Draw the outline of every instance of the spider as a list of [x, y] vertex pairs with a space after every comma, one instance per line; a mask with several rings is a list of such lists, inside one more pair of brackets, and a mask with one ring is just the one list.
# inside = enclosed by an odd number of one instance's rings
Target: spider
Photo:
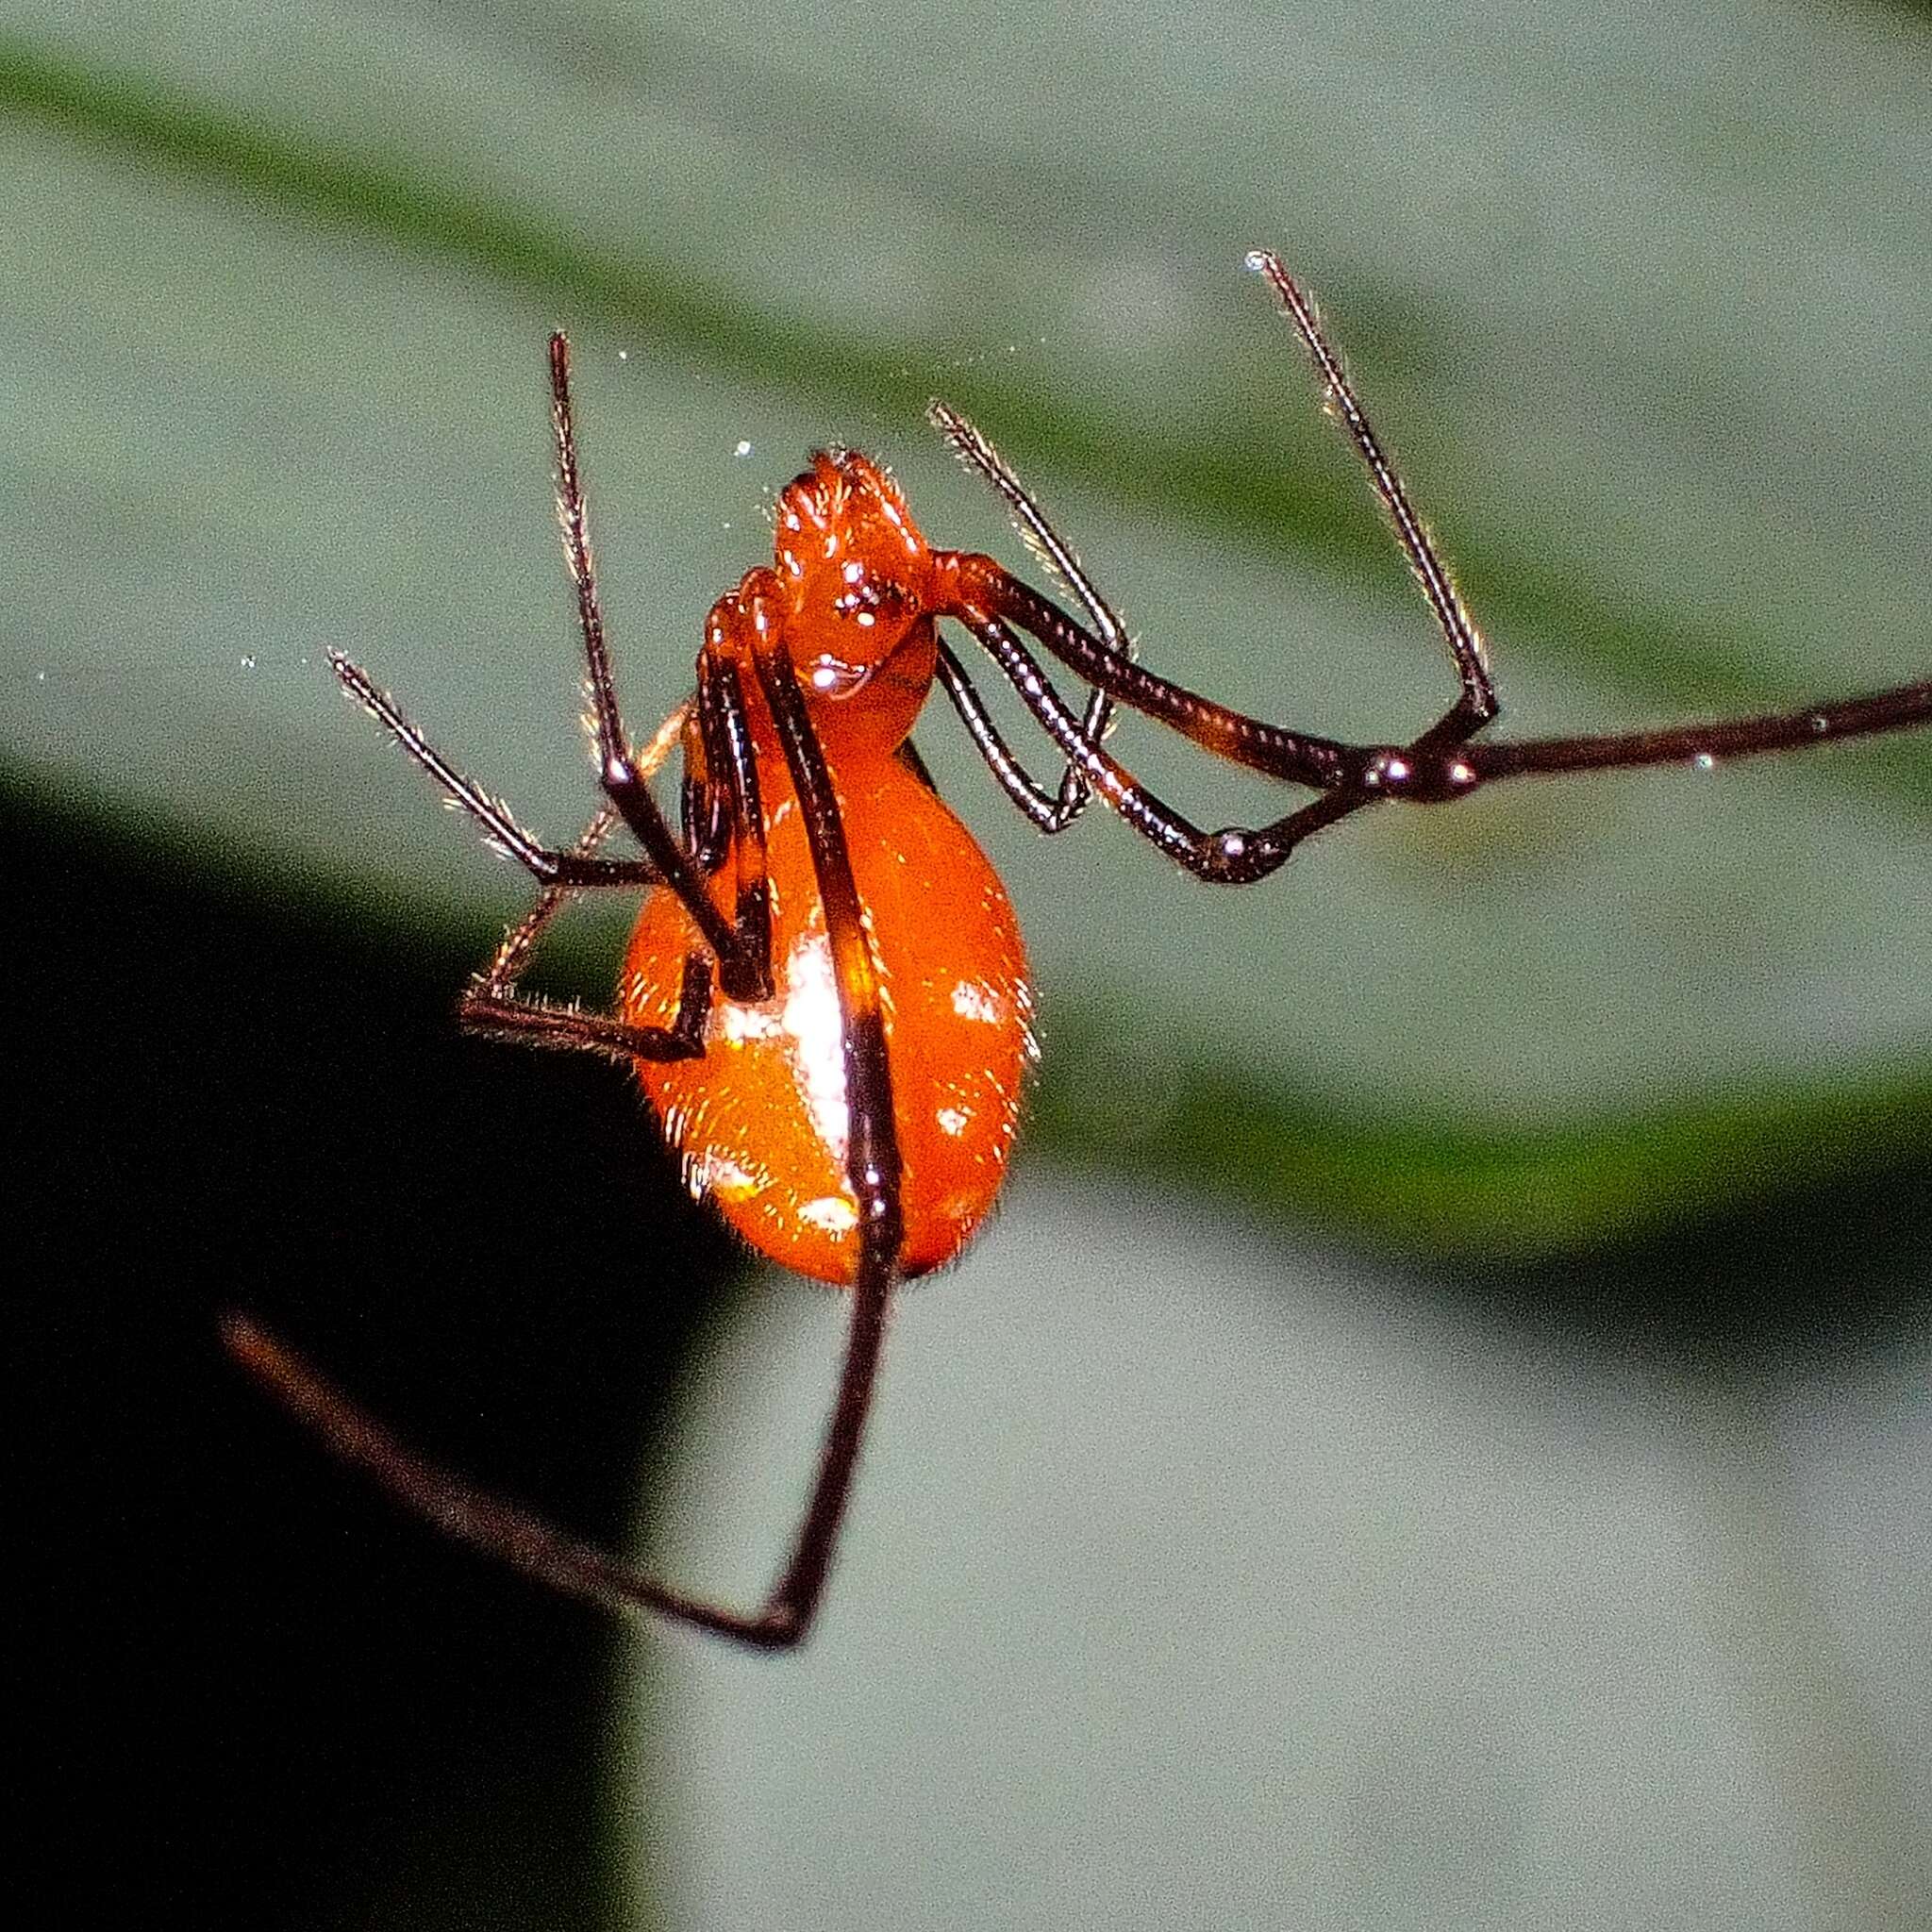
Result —
[[[225, 1341], [241, 1361], [333, 1447], [441, 1527], [566, 1591], [775, 1650], [802, 1640], [822, 1599], [855, 1474], [895, 1285], [955, 1258], [988, 1215], [1011, 1154], [1031, 1044], [1028, 969], [1012, 908], [993, 868], [935, 791], [908, 734], [937, 682], [1001, 789], [1042, 834], [1065, 831], [1095, 794], [1154, 846], [1204, 881], [1244, 886], [1271, 875], [1310, 835], [1379, 803], [1444, 804], [1504, 778], [1777, 752], [1932, 722], [1932, 679], [1794, 710], [1654, 730], [1498, 742], [1480, 736], [1500, 710], [1482, 641], [1303, 291], [1271, 252], [1249, 256], [1300, 336], [1330, 408], [1358, 454], [1452, 658], [1459, 690], [1443, 716], [1407, 744], [1356, 745], [1266, 723], [1192, 693], [1141, 664], [1120, 621], [1027, 490], [974, 425], [939, 401], [929, 418], [961, 460], [997, 491], [1014, 523], [1085, 613], [1078, 619], [986, 556], [930, 546], [887, 471], [856, 451], [820, 452], [776, 499], [774, 563], [752, 570], [710, 609], [692, 695], [641, 746], [625, 731], [615, 694], [580, 478], [566, 337], [551, 337], [549, 367], [560, 527], [575, 594], [602, 804], [574, 846], [549, 848], [433, 748], [391, 698], [343, 655], [332, 658], [340, 682], [541, 891], [460, 999], [464, 1025], [529, 1045], [589, 1051], [630, 1066], [691, 1181], [757, 1251], [850, 1291], [850, 1333], [815, 1477], [790, 1555], [763, 1604], [744, 1611], [671, 1588], [424, 1459], [246, 1315], [227, 1317]], [[1116, 705], [1142, 712], [1219, 758], [1315, 793], [1272, 823], [1205, 831], [1147, 789], [1105, 746]], [[523, 991], [519, 978], [544, 926], [577, 893], [607, 889], [644, 893], [609, 1011], [591, 1012]], [[982, 648], [1065, 760], [1056, 784], [1038, 781], [1013, 753], [940, 625], [947, 619]], [[680, 824], [675, 831], [650, 784], [674, 751], [681, 756]], [[1087, 687], [1077, 708], [1049, 678], [1028, 639]], [[637, 855], [603, 851], [621, 825]]]

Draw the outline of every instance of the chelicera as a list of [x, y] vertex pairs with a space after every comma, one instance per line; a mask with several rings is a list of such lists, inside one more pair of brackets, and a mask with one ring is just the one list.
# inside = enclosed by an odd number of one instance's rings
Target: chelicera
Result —
[[[1032, 1041], [1027, 966], [1012, 907], [991, 863], [932, 787], [909, 735], [937, 682], [1007, 797], [1044, 834], [1066, 830], [1093, 795], [1197, 878], [1242, 886], [1271, 875], [1308, 836], [1373, 805], [1446, 803], [1503, 778], [1726, 758], [1918, 726], [1932, 719], [1932, 679], [1786, 711], [1655, 730], [1501, 742], [1481, 736], [1500, 709], [1482, 641], [1303, 292], [1271, 253], [1250, 257], [1301, 337], [1331, 409], [1355, 445], [1450, 654], [1459, 688], [1441, 719], [1402, 745], [1357, 745], [1269, 724], [1193, 694], [1137, 661], [1124, 626], [1034, 499], [978, 429], [939, 402], [930, 418], [961, 459], [988, 481], [1081, 611], [1077, 618], [986, 556], [930, 546], [886, 470], [857, 452], [822, 453], [778, 496], [774, 563], [752, 570], [708, 613], [693, 694], [643, 743], [626, 732], [615, 695], [581, 487], [565, 337], [551, 338], [550, 371], [560, 521], [577, 604], [602, 805], [573, 847], [549, 848], [436, 751], [391, 699], [344, 656], [333, 660], [341, 684], [541, 891], [460, 1001], [465, 1025], [527, 1044], [593, 1052], [630, 1066], [691, 1179], [758, 1253], [850, 1291], [850, 1334], [814, 1482], [790, 1556], [763, 1604], [742, 1611], [665, 1586], [421, 1457], [248, 1317], [230, 1317], [225, 1340], [241, 1360], [333, 1446], [444, 1529], [567, 1591], [774, 1649], [799, 1641], [820, 1604], [859, 1453], [894, 1286], [956, 1257], [990, 1212], [1012, 1149]], [[1145, 714], [1217, 758], [1315, 794], [1271, 823], [1206, 831], [1140, 783], [1105, 745], [1117, 704]], [[519, 979], [543, 927], [577, 893], [612, 890], [644, 894], [609, 1010], [594, 1013], [525, 992]], [[1007, 742], [941, 624], [982, 648], [1065, 760], [1053, 784], [1038, 781]], [[683, 765], [676, 828], [656, 800], [652, 775], [675, 752]], [[1085, 687], [1077, 706], [1046, 675], [1035, 643]], [[620, 826], [637, 847], [625, 857], [603, 849]]]

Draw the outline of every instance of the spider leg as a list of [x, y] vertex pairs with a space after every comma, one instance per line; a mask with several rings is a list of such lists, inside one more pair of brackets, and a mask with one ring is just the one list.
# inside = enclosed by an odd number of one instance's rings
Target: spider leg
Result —
[[1489, 779], [1536, 774], [1655, 765], [1787, 750], [1838, 739], [1911, 728], [1932, 717], [1932, 679], [1784, 712], [1647, 731], [1585, 735], [1501, 744], [1469, 742], [1500, 709], [1483, 643], [1458, 592], [1320, 326], [1312, 303], [1271, 251], [1255, 250], [1247, 263], [1266, 279], [1298, 330], [1324, 390], [1328, 409], [1342, 425], [1369, 471], [1371, 480], [1458, 671], [1463, 689], [1457, 704], [1436, 727], [1401, 750], [1375, 754], [1369, 776], [1382, 793], [1430, 803], [1459, 796]]
[[[224, 1341], [235, 1357], [341, 1456], [447, 1532], [558, 1589], [625, 1612], [657, 1614], [765, 1649], [788, 1648], [801, 1640], [810, 1624], [831, 1565], [872, 1402], [903, 1235], [901, 1173], [879, 983], [832, 784], [790, 660], [775, 647], [754, 656], [754, 669], [772, 711], [799, 803], [826, 917], [841, 1013], [849, 1113], [846, 1174], [858, 1207], [859, 1249], [853, 1283], [849, 1337], [818, 1470], [790, 1556], [765, 1603], [748, 1613], [708, 1602], [653, 1580], [523, 1507], [478, 1488], [416, 1453], [306, 1361], [244, 1315], [229, 1314], [223, 1324]], [[691, 997], [693, 975], [688, 961], [685, 994]], [[586, 838], [603, 835], [596, 820]]]
[[[491, 993], [512, 994], [539, 939], [558, 911], [576, 895], [570, 889], [547, 886], [525, 915], [508, 928], [488, 966], [475, 978], [475, 985]], [[572, 850], [577, 857], [593, 857], [618, 821], [614, 808], [607, 804], [600, 807]]]
[[1069, 759], [1078, 764], [1091, 789], [1135, 831], [1194, 875], [1213, 884], [1252, 884], [1278, 870], [1303, 840], [1377, 800], [1377, 794], [1361, 782], [1333, 784], [1322, 796], [1265, 825], [1203, 830], [1145, 787], [1111, 753], [1082, 736], [1081, 722], [1048, 680], [1010, 626], [994, 614], [968, 606], [954, 613], [990, 654], [1030, 711]]
[[1298, 331], [1324, 389], [1325, 408], [1341, 425], [1364, 463], [1377, 497], [1442, 636], [1462, 687], [1456, 706], [1417, 745], [1459, 744], [1497, 714], [1500, 708], [1483, 641], [1404, 486], [1344, 374], [1340, 358], [1321, 329], [1313, 305], [1271, 251], [1255, 250], [1247, 263], [1269, 282]]
[[471, 1483], [415, 1451], [301, 1356], [243, 1313], [230, 1311], [221, 1319], [221, 1339], [231, 1356], [345, 1462], [367, 1473], [403, 1503], [441, 1530], [557, 1590], [628, 1614], [651, 1613], [697, 1625], [765, 1649], [788, 1647], [803, 1635], [803, 1624], [779, 1618], [766, 1624], [715, 1607], [643, 1577], [612, 1555], [561, 1530], [536, 1512]]
[[[231, 1312], [221, 1330], [229, 1353], [344, 1460], [365, 1471], [405, 1504], [447, 1532], [557, 1588], [623, 1612], [664, 1616], [764, 1649], [790, 1648], [807, 1634], [829, 1572], [872, 1402], [903, 1236], [901, 1172], [877, 971], [829, 774], [788, 657], [775, 644], [758, 651], [742, 642], [771, 709], [796, 793], [824, 904], [841, 1011], [849, 1118], [846, 1174], [859, 1210], [849, 1337], [817, 1473], [789, 1557], [764, 1604], [748, 1612], [709, 1602], [654, 1580], [519, 1504], [487, 1491], [417, 1453], [303, 1358], [246, 1316]], [[645, 1029], [526, 999], [514, 983], [538, 935], [567, 893], [557, 888], [509, 932], [464, 1007], [470, 1023], [537, 1043], [591, 1048], [621, 1058], [664, 1058], [700, 1053], [711, 983], [708, 961], [696, 953], [687, 959], [679, 1014], [672, 1028]], [[740, 917], [758, 906], [770, 923], [755, 765], [735, 666], [722, 650], [708, 653], [698, 703], [715, 706], [708, 734], [736, 826], [758, 820], [757, 855], [740, 871]], [[578, 841], [577, 860], [587, 864], [624, 807], [615, 797]], [[761, 635], [747, 613], [739, 613], [750, 637]]]
[[788, 1565], [763, 1608], [746, 1631], [777, 1628], [792, 1642], [808, 1628], [831, 1566], [874, 1395], [903, 1240], [902, 1174], [879, 977], [831, 778], [791, 660], [782, 649], [766, 641], [754, 649], [753, 667], [778, 734], [799, 806], [825, 918], [840, 1011], [848, 1120], [846, 1176], [858, 1210], [859, 1251], [854, 1277], [847, 1344], [817, 1473]]
[[[1289, 731], [1221, 707], [1138, 665], [1125, 629], [1037, 502], [981, 430], [937, 400], [927, 412], [963, 461], [993, 484], [1035, 553], [1074, 590], [1094, 625], [1094, 635], [989, 558], [955, 553], [953, 562], [965, 594], [1035, 636], [1093, 689], [1081, 726], [1082, 739], [1094, 749], [1112, 724], [1111, 698], [1149, 714], [1208, 750], [1268, 774], [1330, 791], [1353, 789], [1365, 759], [1339, 741]], [[1476, 633], [1325, 341], [1302, 303], [1312, 348], [1441, 623], [1464, 683], [1463, 697], [1416, 744], [1459, 743], [1495, 713], [1496, 703]], [[1203, 876], [1245, 883], [1276, 868], [1299, 840], [1370, 801], [1313, 806], [1255, 831], [1204, 834], [1134, 783], [1117, 806], [1148, 836]], [[1044, 832], [1063, 830], [1084, 803], [1091, 774], [1074, 790], [1071, 780], [1084, 772], [1085, 753], [1069, 754], [1068, 776], [1052, 801], [1020, 766], [955, 657], [941, 647], [939, 675], [981, 755], [1011, 800]], [[1023, 650], [1003, 668], [1013, 681], [1044, 682], [1029, 655]], [[1243, 835], [1250, 841], [1244, 860], [1232, 874], [1218, 848]], [[1264, 871], [1246, 870], [1266, 853]]]
[[[464, 992], [458, 1009], [464, 1025], [493, 1037], [541, 1046], [586, 1049], [620, 1058], [669, 1059], [697, 1057], [703, 1050], [703, 1027], [710, 998], [710, 966], [698, 955], [689, 959], [677, 1020], [670, 1028], [645, 1028], [516, 991], [516, 983], [540, 935], [568, 900], [585, 890], [648, 887], [662, 881], [660, 869], [647, 860], [604, 858], [596, 851], [615, 824], [615, 806], [601, 810], [570, 851], [545, 847], [520, 825], [508, 807], [458, 772], [425, 737], [395, 703], [343, 654], [331, 651], [331, 664], [345, 691], [366, 707], [453, 800], [481, 824], [490, 841], [525, 866], [544, 886], [530, 912], [508, 930], [488, 967]], [[678, 708], [634, 761], [642, 777], [648, 778], [677, 741], [689, 707]]]
[[698, 712], [708, 772], [723, 774], [723, 782], [707, 777], [714, 797], [723, 791], [735, 868], [734, 928], [739, 955], [739, 973], [733, 990], [740, 998], [769, 998], [773, 986], [771, 957], [772, 899], [768, 873], [765, 824], [757, 770], [757, 760], [737, 665], [725, 652], [708, 648], [700, 664]]
[[[1932, 679], [1795, 709], [1653, 730], [1499, 742], [1474, 738], [1499, 708], [1479, 636], [1302, 294], [1272, 255], [1255, 258], [1297, 324], [1340, 417], [1368, 466], [1374, 487], [1458, 668], [1463, 691], [1448, 712], [1406, 746], [1358, 744], [1295, 731], [1222, 706], [1123, 658], [1051, 601], [987, 557], [959, 554], [954, 558], [962, 607], [958, 611], [1045, 724], [1037, 668], [1010, 631], [1024, 630], [1084, 681], [1227, 761], [1277, 779], [1353, 798], [1349, 810], [1381, 797], [1422, 804], [1445, 803], [1495, 779], [1596, 769], [1629, 768], [1775, 752], [1920, 726], [1932, 718]], [[1156, 812], [1140, 828], [1206, 877], [1230, 877], [1183, 819]], [[1293, 814], [1254, 832], [1235, 869], [1241, 880], [1266, 874], [1286, 856], [1277, 843], [1298, 822]], [[997, 642], [983, 626], [998, 621], [1006, 635]], [[1091, 765], [1083, 747], [1069, 761]], [[1158, 808], [1159, 802], [1140, 791], [1140, 804]], [[1133, 820], [1135, 805], [1115, 804]], [[1058, 724], [1049, 731], [1065, 746]]]
[[[539, 936], [575, 891], [555, 887], [545, 889], [528, 913], [509, 928], [487, 967], [476, 975], [458, 1001], [458, 1019], [466, 1028], [491, 1038], [528, 1045], [598, 1052], [622, 1063], [640, 1058], [657, 1061], [702, 1057], [711, 995], [711, 964], [701, 953], [686, 958], [678, 1010], [671, 1027], [647, 1027], [520, 991], [518, 983]], [[598, 809], [575, 850], [588, 857], [615, 825], [616, 810], [608, 805]]]
[[1472, 744], [1463, 749], [1457, 760], [1472, 775], [1461, 789], [1498, 778], [1711, 760], [1798, 748], [1843, 739], [1910, 729], [1932, 721], [1932, 678], [1851, 698], [1810, 705], [1799, 709], [1641, 731]]
[[[937, 397], [928, 405], [928, 418], [965, 465], [986, 479], [1004, 500], [1014, 525], [1046, 568], [1075, 593], [1104, 648], [1117, 658], [1132, 660], [1135, 644], [1121, 621], [1087, 574], [1076, 553], [1050, 523], [1038, 502], [982, 431]], [[1041, 787], [1022, 773], [969, 686], [964, 696], [958, 687], [966, 680], [956, 660], [941, 675], [974, 742], [1009, 797], [1044, 832], [1057, 832], [1070, 825], [1085, 807], [1090, 791], [1077, 766], [1071, 761], [1064, 767], [1057, 794], [1047, 809]], [[1083, 736], [1096, 744], [1112, 729], [1114, 700], [1098, 686], [1090, 694], [1083, 720]]]
[[[577, 895], [577, 889], [553, 886], [544, 889], [527, 914], [509, 927], [487, 966], [473, 980], [458, 1002], [458, 1019], [468, 1028], [487, 1036], [529, 1045], [591, 1050], [621, 1060], [682, 1058], [701, 1056], [711, 989], [710, 963], [695, 953], [687, 959], [678, 1013], [672, 1027], [643, 1027], [521, 991], [518, 984], [540, 937], [559, 910]], [[692, 707], [689, 702], [673, 712], [640, 756], [645, 774], [655, 772], [677, 743]], [[573, 849], [575, 857], [591, 858], [619, 821], [615, 808], [607, 803], [599, 808]]]
[[[1916, 727], [1932, 719], [1932, 678], [1785, 711], [1651, 730], [1507, 742], [1469, 740], [1471, 712], [1459, 706], [1405, 747], [1360, 744], [1299, 733], [1216, 704], [1134, 663], [1120, 663], [1065, 612], [988, 558], [961, 557], [960, 582], [970, 607], [958, 612], [1046, 724], [1020, 679], [1040, 675], [1008, 626], [1024, 628], [1078, 675], [1224, 760], [1289, 783], [1424, 804], [1446, 802], [1492, 780], [1561, 772], [1647, 766], [1776, 752]], [[1004, 619], [1005, 642], [995, 646], [981, 626]]]
[[[965, 725], [971, 741], [1007, 796], [1042, 834], [1053, 835], [1065, 830], [1080, 814], [1091, 791], [1081, 769], [1070, 760], [1057, 792], [1051, 792], [1033, 778], [1011, 749], [956, 654], [941, 641], [937, 659], [937, 677]], [[1097, 745], [1100, 737], [1091, 728], [1095, 709], [1091, 701], [1079, 724], [1083, 741]]]
[[1341, 741], [1291, 730], [1244, 714], [1202, 696], [1134, 661], [1119, 658], [1059, 607], [988, 557], [961, 554], [956, 559], [960, 609], [950, 611], [973, 628], [967, 608], [1028, 632], [1079, 678], [1223, 759], [1277, 779], [1324, 791], [1354, 781], [1356, 748]]
[[[1355, 785], [1361, 761], [1337, 741], [1284, 729], [1214, 703], [1135, 664], [1124, 629], [1035, 500], [979, 430], [943, 404], [934, 403], [928, 414], [964, 461], [992, 483], [1036, 553], [1074, 591], [1095, 628], [1091, 636], [1053, 604], [986, 558], [961, 558], [959, 565], [982, 607], [1030, 632], [1094, 690], [1087, 721], [1109, 722], [1100, 700], [1109, 698], [1144, 712], [1215, 754], [1275, 777], [1325, 790]], [[1460, 691], [1452, 708], [1409, 747], [1419, 760], [1463, 744], [1496, 715], [1500, 708], [1480, 634], [1315, 316], [1313, 306], [1273, 255], [1257, 250], [1249, 262], [1267, 278], [1302, 337], [1332, 413], [1349, 436], [1435, 620], [1457, 674]]]
[[547, 847], [522, 827], [508, 807], [460, 773], [432, 746], [391, 698], [341, 651], [329, 652], [332, 668], [346, 692], [365, 707], [457, 805], [477, 821], [490, 843], [525, 866], [544, 887], [571, 890], [647, 886], [658, 882], [661, 874], [651, 862], [634, 859], [611, 859]]
[[717, 960], [721, 986], [733, 997], [760, 998], [769, 991], [769, 972], [755, 953], [747, 955], [738, 928], [720, 912], [705, 888], [702, 865], [675, 834], [649, 790], [648, 778], [625, 736], [615, 692], [578, 461], [571, 392], [568, 340], [560, 331], [550, 338], [549, 353], [558, 522], [567, 562], [575, 591], [578, 621], [584, 649], [591, 727], [599, 783], [664, 884], [675, 892]]

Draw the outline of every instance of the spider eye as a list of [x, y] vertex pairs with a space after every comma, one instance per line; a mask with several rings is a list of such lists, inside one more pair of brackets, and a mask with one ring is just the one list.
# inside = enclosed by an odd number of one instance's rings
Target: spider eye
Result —
[[841, 616], [867, 629], [890, 623], [903, 612], [910, 600], [904, 587], [891, 578], [882, 578], [861, 573], [855, 576], [854, 566], [848, 565], [844, 574], [849, 589], [834, 602], [834, 609]]

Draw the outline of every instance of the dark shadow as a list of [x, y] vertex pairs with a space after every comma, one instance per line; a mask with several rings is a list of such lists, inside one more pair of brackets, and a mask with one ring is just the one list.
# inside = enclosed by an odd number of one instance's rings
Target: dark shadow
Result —
[[405, 959], [392, 935], [342, 930], [340, 912], [242, 901], [186, 860], [42, 822], [24, 800], [2, 797], [0, 825], [15, 920], [7, 1060], [14, 1093], [8, 1223], [21, 1267], [11, 1294], [28, 1519], [13, 1541], [31, 1628], [16, 1649], [37, 1723], [27, 1756], [62, 1829], [29, 1840], [30, 1879], [61, 1922], [274, 1926], [607, 1924], [599, 1855], [612, 1646], [640, 1640], [442, 1541], [332, 1463], [219, 1354], [215, 1312], [239, 1302], [301, 1342], [382, 1412], [466, 1468], [605, 1538], [622, 1533], [635, 1506], [641, 1451], [698, 1311], [734, 1259], [691, 1203], [617, 1073], [471, 1041], [455, 1028], [451, 998], [475, 961], [452, 943]]
[[1607, 1346], [1735, 1375], [1808, 1361], [1822, 1363], [1896, 1343], [1932, 1321], [1932, 1149], [1897, 1149], [1897, 1159], [1883, 1172], [1854, 1174], [1634, 1241], [1603, 1246], [1532, 1265], [1466, 1264], [1427, 1277], [1454, 1292], [1525, 1318], [1561, 1323]]

